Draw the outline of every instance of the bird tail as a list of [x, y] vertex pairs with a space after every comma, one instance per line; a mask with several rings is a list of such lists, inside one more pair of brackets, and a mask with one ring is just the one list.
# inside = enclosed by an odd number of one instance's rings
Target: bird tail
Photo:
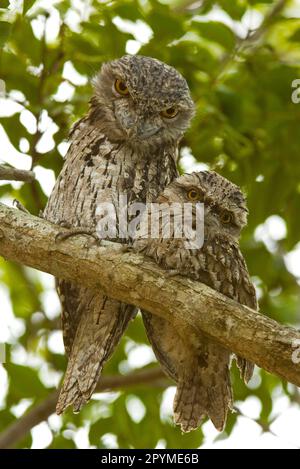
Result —
[[196, 363], [192, 367], [187, 365], [187, 373], [181, 378], [177, 384], [177, 390], [174, 401], [174, 420], [176, 424], [180, 425], [183, 432], [188, 432], [199, 427], [206, 416], [210, 418], [217, 430], [222, 431], [226, 423], [228, 410], [232, 408], [232, 394], [229, 371], [229, 356], [228, 352], [216, 345], [210, 345], [210, 349], [213, 347], [217, 353], [215, 355], [209, 354], [207, 360], [210, 365], [206, 368]]
[[65, 376], [56, 407], [57, 414], [61, 414], [68, 406], [73, 405], [74, 412], [79, 412], [82, 407], [90, 398], [98, 382], [104, 364], [109, 359], [120, 340], [127, 326], [130, 319], [134, 317], [136, 311], [133, 306], [126, 305], [106, 297], [98, 292], [89, 302], [83, 301], [81, 305], [83, 313], [80, 320], [73, 343]]
[[199, 331], [195, 332], [191, 329], [185, 330], [162, 318], [143, 311], [143, 318], [147, 334], [157, 358], [164, 370], [178, 384], [174, 402], [174, 422], [179, 425], [184, 433], [198, 428], [201, 424], [203, 419], [207, 416], [212, 420], [216, 428], [221, 431], [225, 425], [228, 409], [232, 409], [232, 397], [229, 368], [230, 364], [230, 352], [214, 342]]

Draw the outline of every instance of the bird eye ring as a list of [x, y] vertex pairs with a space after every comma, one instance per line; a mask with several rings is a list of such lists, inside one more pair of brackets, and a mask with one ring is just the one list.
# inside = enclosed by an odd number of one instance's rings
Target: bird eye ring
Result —
[[162, 117], [164, 117], [170, 119], [174, 118], [178, 113], [178, 109], [175, 107], [171, 107], [169, 108], [164, 110], [160, 113]]
[[114, 87], [115, 85], [115, 89], [118, 93], [119, 94], [123, 96], [128, 96], [129, 94], [129, 90], [125, 82], [120, 79], [116, 79], [115, 82]]
[[192, 188], [188, 191], [187, 195], [189, 200], [195, 202], [195, 201], [199, 201], [203, 200], [203, 194], [196, 188]]
[[221, 214], [221, 220], [223, 224], [227, 224], [231, 223], [233, 218], [231, 213], [228, 211], [223, 211]]

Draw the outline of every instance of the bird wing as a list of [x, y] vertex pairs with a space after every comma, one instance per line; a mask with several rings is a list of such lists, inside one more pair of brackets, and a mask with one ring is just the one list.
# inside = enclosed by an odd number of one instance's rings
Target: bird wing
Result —
[[61, 318], [63, 337], [64, 345], [66, 353], [68, 357], [70, 356], [73, 343], [76, 332], [80, 318], [80, 295], [80, 288], [75, 284], [71, 282], [61, 279], [56, 279], [56, 289], [60, 300], [61, 306]]
[[[56, 282], [62, 308], [62, 325], [64, 342], [69, 361], [57, 408], [59, 414], [68, 406], [72, 404], [77, 411], [90, 397], [95, 387], [104, 364], [110, 357], [126, 328], [129, 321], [135, 314], [135, 308], [107, 298], [102, 292], [95, 292], [74, 283], [59, 279]], [[102, 199], [107, 200], [113, 191], [109, 186], [111, 179], [106, 174], [110, 169], [109, 164], [114, 165], [107, 157], [113, 150], [111, 145], [97, 129], [87, 125], [84, 118], [73, 127], [71, 134], [72, 142], [67, 154], [64, 166], [57, 180], [44, 213], [44, 217], [54, 223], [62, 224], [67, 227], [79, 227], [91, 231], [96, 229], [95, 213], [98, 203]]]
[[[180, 324], [174, 324], [162, 318], [143, 311], [143, 318], [148, 338], [157, 358], [165, 372], [177, 382], [177, 391], [174, 403], [174, 414], [175, 422], [181, 425], [182, 431], [188, 431], [198, 427], [204, 416], [208, 415], [218, 430], [222, 430], [225, 424], [228, 410], [232, 405], [232, 397], [229, 370], [231, 352], [217, 344], [203, 334], [196, 333], [189, 330], [184, 330]], [[203, 247], [196, 256], [192, 252], [189, 259], [185, 258], [184, 274], [188, 276], [188, 272], [196, 272], [197, 279], [227, 296], [254, 309], [257, 309], [255, 290], [250, 278], [244, 259], [237, 245], [220, 241]], [[235, 357], [242, 377], [246, 383], [252, 376], [254, 365], [242, 357]], [[193, 334], [197, 335], [193, 341]]]

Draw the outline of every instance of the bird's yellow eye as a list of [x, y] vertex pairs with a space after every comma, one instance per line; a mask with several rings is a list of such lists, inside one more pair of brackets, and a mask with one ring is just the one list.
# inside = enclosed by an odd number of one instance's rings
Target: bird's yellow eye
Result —
[[178, 113], [178, 109], [175, 107], [171, 107], [167, 109], [166, 109], [161, 112], [161, 116], [166, 118], [171, 119], [175, 117]]
[[120, 79], [116, 79], [115, 82], [115, 89], [119, 94], [123, 96], [127, 96], [129, 95], [129, 91], [127, 86], [125, 82]]
[[200, 190], [196, 188], [191, 188], [187, 193], [188, 199], [193, 202], [198, 201], [204, 200], [203, 199], [203, 194]]
[[232, 222], [233, 218], [232, 214], [229, 211], [225, 210], [221, 213], [220, 217], [223, 224], [228, 224]]

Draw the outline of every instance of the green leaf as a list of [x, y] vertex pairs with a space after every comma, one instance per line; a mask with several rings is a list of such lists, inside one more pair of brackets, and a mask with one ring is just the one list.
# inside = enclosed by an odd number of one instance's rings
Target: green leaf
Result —
[[[39, 82], [39, 78], [30, 73], [23, 73], [26, 68], [26, 57], [19, 55], [17, 56], [9, 51], [3, 51], [0, 58], [1, 78], [5, 80], [6, 88], [8, 92], [13, 89], [21, 91], [29, 101], [30, 105], [29, 107], [38, 104], [39, 98], [37, 91]], [[10, 73], [12, 69], [15, 73]], [[39, 104], [39, 110], [40, 108], [40, 102]]]
[[31, 433], [27, 433], [27, 435], [19, 441], [18, 442], [15, 446], [16, 449], [30, 449], [32, 444], [32, 438]]
[[30, 8], [34, 5], [35, 1], [36, 0], [23, 0], [23, 15], [25, 15]]
[[217, 4], [218, 3], [224, 11], [230, 15], [232, 19], [237, 20], [241, 20], [247, 9], [247, 0], [236, 0], [232, 1], [224, 0], [218, 0]]
[[249, 4], [252, 5], [266, 4], [270, 4], [274, 2], [274, 0], [248, 0]]
[[12, 302], [15, 316], [23, 318], [27, 318], [36, 311], [41, 310], [41, 305], [38, 298], [38, 284], [32, 282], [28, 275], [28, 273], [23, 266], [9, 262], [4, 271], [0, 271], [0, 278], [10, 289], [10, 295]]
[[[21, 59], [23, 58], [32, 65], [39, 66], [43, 60], [42, 53], [42, 45], [41, 41], [37, 39], [33, 33], [32, 27], [29, 18], [22, 16], [18, 16], [13, 26], [12, 34], [10, 40], [17, 52]], [[45, 59], [48, 55], [45, 51]]]
[[18, 150], [20, 139], [23, 137], [29, 138], [32, 136], [28, 135], [27, 131], [20, 121], [20, 115], [21, 114], [17, 113], [9, 117], [1, 118], [1, 123], [12, 145]]
[[201, 22], [193, 21], [192, 24], [193, 29], [197, 31], [202, 37], [206, 39], [217, 43], [223, 46], [226, 50], [231, 51], [235, 46], [236, 42], [236, 38], [234, 33], [229, 27], [222, 23], [217, 21]]
[[127, 0], [120, 2], [115, 2], [115, 4], [112, 4], [113, 12], [114, 10], [115, 15], [134, 21], [141, 19], [141, 12], [139, 8], [138, 2], [129, 0], [130, 1]]
[[289, 37], [289, 41], [296, 42], [300, 42], [300, 28], [299, 28]]
[[38, 376], [38, 372], [30, 367], [8, 363], [5, 366], [9, 379], [9, 387], [10, 391], [9, 398], [10, 403], [16, 403], [20, 400], [24, 398], [34, 398], [34, 400], [44, 397], [51, 391], [44, 387]]
[[1, 9], [8, 8], [10, 1], [8, 0], [0, 0], [0, 7]]
[[7, 427], [13, 423], [16, 419], [14, 415], [7, 409], [5, 409], [0, 411], [0, 430], [1, 432]]
[[48, 448], [51, 449], [74, 449], [77, 447], [72, 439], [65, 438], [61, 435], [56, 435], [58, 436], [55, 436], [52, 442]]
[[11, 23], [4, 21], [0, 21], [0, 47], [3, 47], [8, 38], [10, 34], [11, 28]]

